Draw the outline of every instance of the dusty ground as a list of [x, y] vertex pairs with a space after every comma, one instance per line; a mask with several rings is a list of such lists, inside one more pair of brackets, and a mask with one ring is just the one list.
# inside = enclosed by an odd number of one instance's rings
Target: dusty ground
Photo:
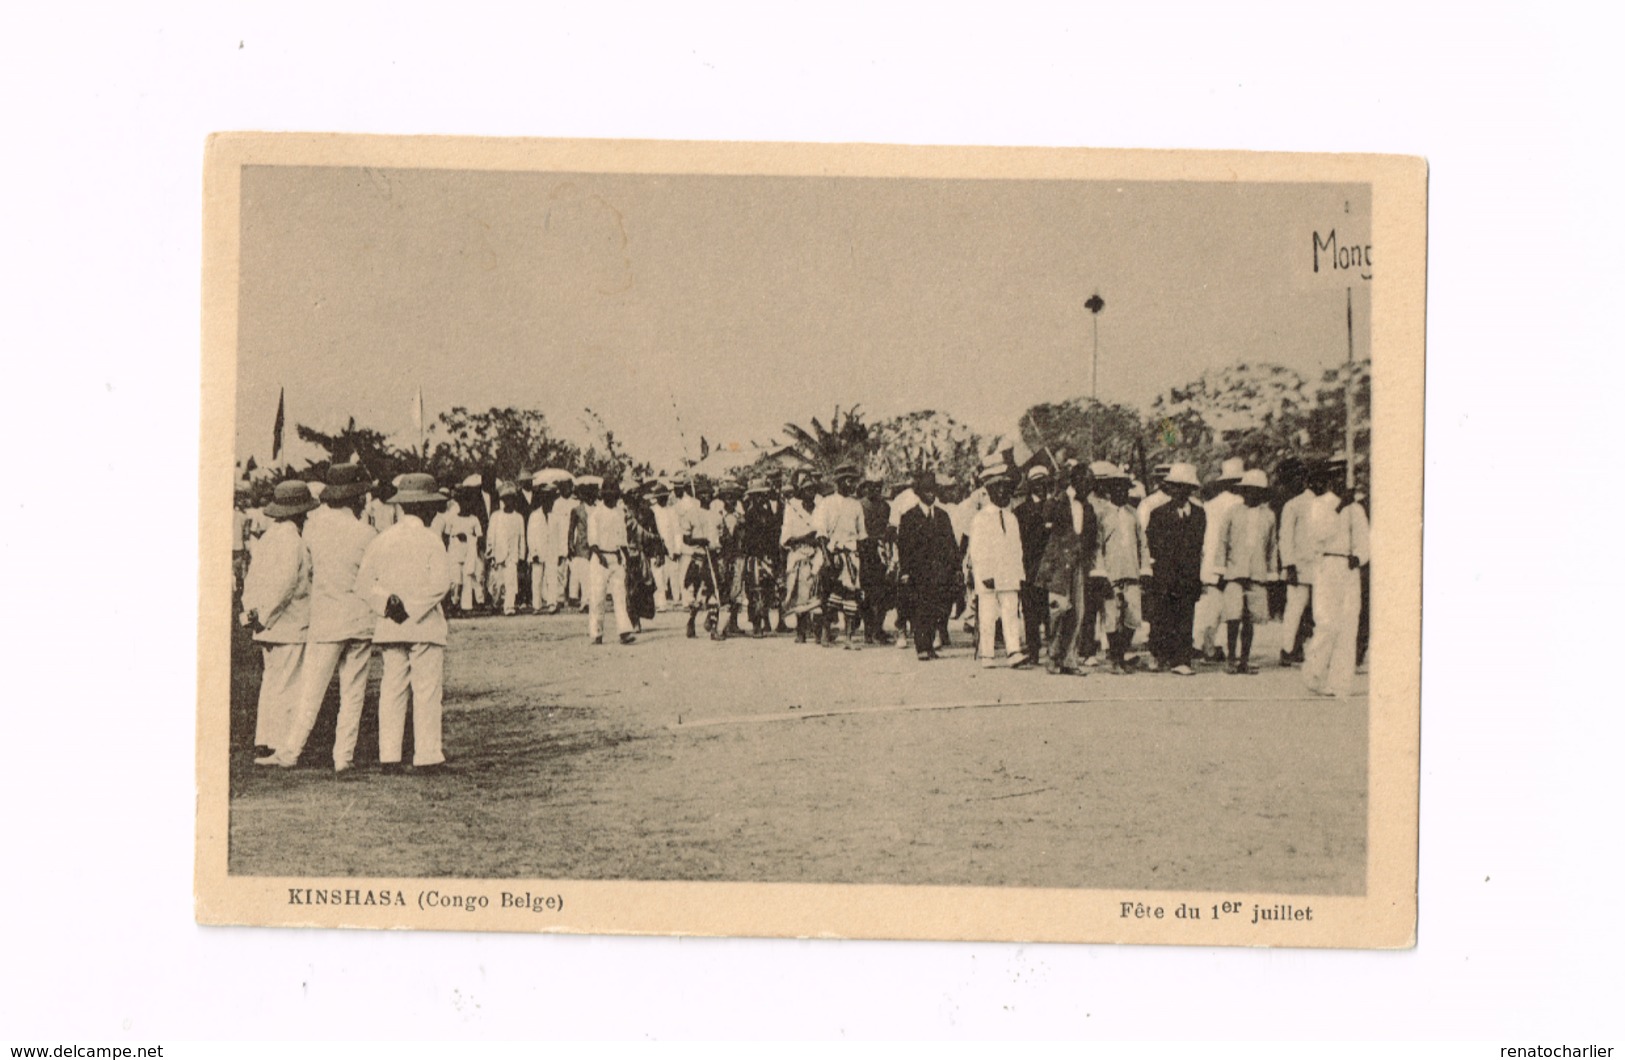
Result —
[[1327, 700], [1305, 696], [1298, 672], [1274, 668], [1277, 626], [1260, 632], [1259, 676], [1093, 675], [1083, 679], [976, 667], [963, 633], [943, 661], [924, 665], [894, 647], [849, 651], [795, 645], [790, 638], [719, 643], [685, 640], [678, 616], [661, 615], [633, 647], [588, 645], [583, 615], [455, 620], [447, 660], [445, 739], [450, 766], [438, 776], [384, 776], [376, 768], [376, 660], [355, 773], [340, 781], [330, 771], [334, 691], [298, 770], [254, 768], [248, 747], [259, 665], [240, 639], [234, 679], [230, 871], [247, 874], [727, 880], [1360, 893], [1365, 888], [1367, 699]]

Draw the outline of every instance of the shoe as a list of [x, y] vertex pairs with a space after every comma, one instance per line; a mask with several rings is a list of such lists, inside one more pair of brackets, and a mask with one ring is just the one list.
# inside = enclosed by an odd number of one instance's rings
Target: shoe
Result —
[[1162, 664], [1153, 657], [1145, 666], [1145, 671], [1152, 673], [1157, 673], [1163, 670]]
[[1241, 664], [1236, 668], [1235, 672], [1241, 675], [1258, 675], [1260, 671], [1258, 667], [1247, 664]]
[[686, 638], [693, 639], [697, 637], [696, 629], [696, 617], [691, 613], [686, 626]]
[[785, 634], [791, 632], [791, 628], [781, 619], [777, 624], [774, 630], [775, 634]]
[[1110, 664], [1108, 670], [1108, 674], [1121, 676], [1126, 674], [1124, 667], [1117, 661], [1113, 660]]
[[435, 775], [447, 772], [447, 763], [443, 761], [444, 762], [421, 765], [414, 765], [411, 772], [415, 775]]
[[265, 757], [274, 756], [277, 752], [275, 749], [267, 745], [255, 745], [253, 754], [256, 759]]
[[596, 646], [603, 644], [603, 640], [602, 636], [598, 636], [591, 639], [591, 644]]
[[1194, 676], [1195, 672], [1190, 666], [1182, 664], [1172, 668], [1169, 672], [1176, 675], [1183, 676]]
[[1097, 656], [1091, 655], [1084, 660], [1082, 664], [1084, 667], [1093, 668], [1097, 667], [1099, 664], [1099, 660]]
[[1229, 675], [1236, 675], [1240, 673], [1240, 670], [1235, 662], [1226, 662], [1224, 672]]
[[272, 754], [255, 758], [254, 763], [257, 766], [292, 768], [297, 762], [287, 761], [282, 758], [279, 753], [273, 752]]
[[1204, 660], [1210, 664], [1221, 665], [1227, 663], [1227, 657], [1223, 651], [1216, 648], [1209, 652], [1204, 656]]
[[1014, 669], [1026, 669], [1035, 667], [1037, 660], [1031, 656], [1025, 655], [1011, 657], [1010, 666]]
[[1282, 668], [1290, 668], [1293, 664], [1291, 653], [1284, 651], [1280, 651], [1279, 656], [1278, 665]]
[[635, 634], [631, 633], [622, 633], [619, 638], [621, 645], [629, 645], [635, 642]]

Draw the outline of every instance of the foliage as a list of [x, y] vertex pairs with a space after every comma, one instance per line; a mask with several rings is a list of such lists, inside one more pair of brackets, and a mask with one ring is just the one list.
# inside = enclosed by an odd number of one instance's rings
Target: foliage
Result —
[[1105, 403], [1085, 398], [1072, 398], [1058, 403], [1043, 403], [1032, 407], [1022, 416], [1019, 426], [1023, 445], [1041, 456], [1046, 451], [1057, 458], [1062, 451], [1085, 462], [1102, 458], [1127, 467], [1136, 475], [1141, 475], [1147, 443], [1145, 422], [1137, 411], [1126, 405]]
[[860, 469], [866, 467], [872, 447], [870, 427], [864, 422], [858, 406], [852, 406], [845, 413], [837, 406], [827, 428], [815, 418], [810, 421], [810, 429], [789, 423], [784, 426], [790, 445], [807, 460], [811, 468], [821, 474], [829, 474], [842, 464], [850, 462]]
[[934, 471], [964, 481], [973, 477], [978, 466], [984, 439], [976, 432], [947, 413], [935, 410], [919, 410], [881, 421], [870, 428], [867, 470], [881, 475], [891, 481], [904, 480], [923, 470]]
[[1313, 402], [1302, 374], [1278, 364], [1244, 362], [1208, 371], [1185, 386], [1172, 388], [1152, 403], [1150, 450], [1152, 462], [1188, 461], [1196, 465], [1205, 478], [1211, 476], [1225, 457], [1242, 457], [1251, 466], [1271, 467], [1287, 454], [1303, 454], [1309, 441], [1304, 428]]

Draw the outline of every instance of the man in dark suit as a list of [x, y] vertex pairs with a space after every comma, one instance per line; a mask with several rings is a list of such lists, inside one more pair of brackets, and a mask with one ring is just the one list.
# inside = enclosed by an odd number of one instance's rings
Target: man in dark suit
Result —
[[1049, 534], [1034, 579], [1038, 593], [1048, 611], [1051, 628], [1045, 669], [1052, 675], [1079, 675], [1080, 622], [1085, 609], [1088, 574], [1097, 549], [1098, 527], [1095, 511], [1088, 498], [1091, 482], [1089, 468], [1075, 464], [1070, 475], [1071, 491], [1059, 488], [1054, 491], [1049, 503]]
[[1206, 521], [1205, 511], [1191, 499], [1201, 485], [1192, 464], [1173, 464], [1162, 488], [1170, 499], [1150, 512], [1146, 534], [1152, 565], [1150, 650], [1159, 667], [1182, 676], [1192, 676], [1194, 611], [1202, 592], [1201, 572]]
[[1020, 665], [1035, 665], [1042, 655], [1044, 642], [1043, 628], [1049, 612], [1048, 595], [1043, 586], [1039, 584], [1038, 569], [1051, 533], [1049, 505], [1049, 470], [1041, 464], [1032, 466], [1027, 475], [1027, 497], [1014, 508], [1022, 540], [1026, 579], [1021, 591], [1021, 600], [1027, 655]]
[[951, 520], [946, 510], [937, 505], [938, 483], [933, 473], [923, 473], [916, 478], [914, 489], [920, 503], [904, 513], [899, 522], [898, 543], [900, 578], [910, 594], [916, 652], [920, 662], [938, 658], [933, 648], [937, 631], [944, 623], [955, 595], [962, 592], [960, 555]]

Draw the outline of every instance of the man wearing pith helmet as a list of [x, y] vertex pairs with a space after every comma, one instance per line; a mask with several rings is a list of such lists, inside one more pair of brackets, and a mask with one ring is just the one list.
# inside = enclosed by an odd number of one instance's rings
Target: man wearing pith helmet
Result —
[[1248, 469], [1238, 485], [1244, 504], [1231, 510], [1220, 533], [1219, 568], [1227, 630], [1227, 672], [1234, 674], [1254, 674], [1259, 671], [1251, 665], [1250, 655], [1255, 625], [1266, 621], [1268, 616], [1267, 586], [1280, 580], [1277, 527], [1274, 512], [1265, 502], [1269, 486], [1266, 474], [1260, 469]]
[[362, 515], [374, 483], [359, 464], [339, 464], [330, 468], [322, 498], [324, 518], [310, 518], [303, 535], [313, 565], [310, 620], [298, 706], [274, 755], [259, 759], [256, 764], [292, 767], [298, 762], [336, 670], [338, 674], [340, 704], [333, 749], [335, 771], [348, 770], [353, 759], [362, 712], [372, 651], [373, 615], [366, 601], [355, 593], [355, 581], [365, 551], [377, 535]]
[[1025, 579], [1025, 562], [1020, 531], [1015, 514], [1008, 509], [1014, 487], [1003, 458], [991, 458], [983, 463], [981, 478], [988, 502], [973, 518], [969, 536], [969, 560], [976, 587], [978, 656], [983, 667], [995, 667], [996, 627], [1001, 626], [1007, 651], [1012, 661], [1019, 661], [1023, 655], [1021, 640], [1023, 632], [1019, 609], [1019, 594]]
[[446, 501], [429, 474], [405, 474], [393, 499], [401, 513], [397, 523], [377, 536], [365, 551], [356, 580], [356, 591], [377, 617], [372, 639], [383, 661], [379, 711], [379, 755], [386, 772], [401, 769], [406, 716], [410, 699], [414, 741], [414, 768], [433, 769], [445, 760], [442, 745], [442, 711], [445, 647], [448, 629], [442, 602], [453, 587], [451, 567], [442, 538], [427, 526]]
[[244, 584], [241, 620], [262, 648], [263, 670], [256, 719], [255, 742], [257, 758], [269, 757], [277, 750], [297, 709], [310, 615], [312, 560], [301, 534], [306, 515], [319, 505], [303, 481], [286, 481], [276, 485], [272, 503], [263, 512], [271, 523], [255, 546]]

